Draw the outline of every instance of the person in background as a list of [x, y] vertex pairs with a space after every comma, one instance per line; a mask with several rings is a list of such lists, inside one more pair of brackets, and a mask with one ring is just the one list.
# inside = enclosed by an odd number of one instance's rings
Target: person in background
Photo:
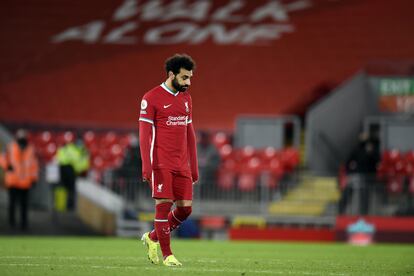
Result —
[[75, 143], [68, 143], [58, 149], [56, 156], [57, 163], [59, 164], [60, 177], [60, 181], [62, 185], [66, 188], [67, 194], [67, 210], [70, 211], [74, 210], [76, 201], [76, 180], [77, 176], [81, 175], [88, 171], [90, 166], [89, 157], [89, 153], [85, 147], [82, 139], [78, 138]]
[[33, 146], [29, 144], [27, 132], [20, 128], [16, 133], [15, 140], [10, 143], [7, 147], [5, 153], [2, 154], [0, 164], [5, 172], [5, 185], [8, 190], [9, 200], [9, 207], [8, 212], [9, 224], [12, 228], [16, 228], [16, 223], [15, 214], [17, 205], [19, 204], [21, 221], [20, 222], [20, 228], [23, 230], [27, 230], [29, 225], [28, 218], [28, 212], [29, 192], [31, 187], [35, 184], [38, 179], [38, 175], [39, 171], [38, 166], [38, 161]]
[[209, 191], [216, 182], [217, 170], [220, 164], [220, 158], [219, 153], [214, 144], [211, 143], [209, 133], [205, 131], [198, 131], [198, 139], [197, 150], [199, 170], [199, 180], [201, 187], [201, 193], [202, 197], [207, 197]]
[[[352, 153], [346, 164], [345, 170], [348, 175], [358, 175], [359, 183], [359, 187], [357, 187], [359, 194], [359, 215], [366, 215], [369, 213], [370, 197], [375, 172], [380, 159], [379, 142], [375, 136], [365, 132], [362, 132], [359, 136], [359, 143], [356, 148]], [[348, 203], [351, 199], [355, 188], [351, 183], [347, 183], [346, 187], [344, 187], [339, 204], [339, 213], [344, 214]]]
[[142, 177], [142, 162], [140, 153], [139, 142], [139, 138], [134, 134], [129, 135], [129, 145], [127, 149], [123, 160], [121, 166], [114, 171], [114, 176], [118, 185], [118, 186], [123, 185], [128, 192], [127, 193], [128, 199], [133, 200], [135, 199], [135, 195], [136, 183], [138, 180], [141, 185]]

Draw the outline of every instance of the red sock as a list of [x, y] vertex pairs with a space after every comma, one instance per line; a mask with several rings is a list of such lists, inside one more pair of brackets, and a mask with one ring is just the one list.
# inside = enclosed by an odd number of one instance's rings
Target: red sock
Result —
[[[173, 211], [169, 212], [168, 217], [169, 226], [171, 231], [177, 228], [182, 222], [188, 218], [192, 211], [192, 207], [191, 206], [187, 206], [185, 207], [176, 207]], [[154, 241], [158, 241], [157, 233], [155, 229], [150, 232], [149, 237]]]
[[177, 228], [183, 222], [184, 222], [191, 213], [192, 211], [192, 207], [190, 206], [186, 206], [184, 207], [178, 207], [172, 211], [168, 214], [168, 219], [171, 231]]
[[170, 211], [172, 204], [171, 202], [165, 202], [156, 205], [156, 211], [154, 223], [156, 232], [163, 256], [165, 257], [171, 255], [172, 255], [171, 249], [170, 246], [170, 228], [168, 220], [168, 214]]
[[[157, 232], [156, 234], [155, 228], [150, 232], [149, 236], [151, 240], [156, 242], [158, 241]], [[155, 226], [155, 223], [154, 224]]]

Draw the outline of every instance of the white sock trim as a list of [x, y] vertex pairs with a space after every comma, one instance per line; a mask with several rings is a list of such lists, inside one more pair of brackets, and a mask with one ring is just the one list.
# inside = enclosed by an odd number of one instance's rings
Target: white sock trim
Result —
[[168, 219], [154, 219], [155, 222], [168, 222]]

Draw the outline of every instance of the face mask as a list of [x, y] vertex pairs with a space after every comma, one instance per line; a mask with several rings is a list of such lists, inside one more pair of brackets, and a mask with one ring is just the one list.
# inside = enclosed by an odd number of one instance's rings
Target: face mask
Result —
[[17, 142], [19, 146], [19, 147], [23, 149], [27, 147], [28, 143], [28, 140], [25, 138], [19, 138], [18, 140], [17, 138]]

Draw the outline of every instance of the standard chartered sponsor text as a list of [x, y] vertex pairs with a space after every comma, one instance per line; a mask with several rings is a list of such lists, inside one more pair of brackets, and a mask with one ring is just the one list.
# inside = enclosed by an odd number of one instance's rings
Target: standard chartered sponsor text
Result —
[[188, 117], [189, 116], [168, 116], [168, 121], [165, 123], [169, 126], [186, 125], [187, 125]]

